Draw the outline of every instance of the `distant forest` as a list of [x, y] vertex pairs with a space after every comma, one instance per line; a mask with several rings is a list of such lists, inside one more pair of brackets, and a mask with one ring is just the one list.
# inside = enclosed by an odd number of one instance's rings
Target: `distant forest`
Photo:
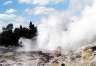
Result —
[[29, 38], [30, 39], [36, 36], [37, 34], [37, 28], [34, 24], [33, 25], [31, 21], [28, 28], [26, 27], [22, 27], [22, 25], [20, 25], [20, 27], [13, 29], [13, 24], [9, 24], [5, 27], [2, 28], [2, 32], [0, 34], [0, 46], [4, 46], [6, 47], [13, 46], [17, 46], [15, 47], [20, 46], [18, 43], [19, 38], [22, 37]]

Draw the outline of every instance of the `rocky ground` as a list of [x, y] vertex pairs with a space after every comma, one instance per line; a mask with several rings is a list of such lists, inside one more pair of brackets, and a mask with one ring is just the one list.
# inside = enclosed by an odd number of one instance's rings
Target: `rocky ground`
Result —
[[[21, 52], [11, 51], [8, 49], [4, 50], [3, 48], [4, 51], [1, 51], [0, 54], [0, 66], [64, 66], [65, 65], [66, 66], [82, 66], [81, 58], [80, 54], [78, 54], [70, 52], [68, 55], [62, 54], [55, 56], [50, 53], [45, 53], [41, 51], [37, 51], [27, 52]], [[96, 62], [96, 58], [95, 55], [91, 62], [95, 65], [93, 66], [95, 66]], [[65, 64], [63, 65], [61, 64]]]

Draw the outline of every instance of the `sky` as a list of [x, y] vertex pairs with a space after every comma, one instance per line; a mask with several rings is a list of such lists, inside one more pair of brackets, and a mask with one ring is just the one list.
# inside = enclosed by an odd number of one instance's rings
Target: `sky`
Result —
[[55, 15], [68, 9], [69, 0], [0, 0], [0, 27], [4, 26], [10, 23], [12, 23], [16, 26], [18, 27], [20, 24], [25, 26], [29, 24], [28, 23], [30, 22], [30, 20], [34, 23], [40, 22], [38, 21], [41, 19], [47, 17], [50, 15]]
[[6, 26], [6, 25], [10, 23], [14, 24], [15, 27], [19, 27], [19, 25], [28, 26], [29, 22], [31, 21], [35, 24], [40, 23], [41, 20], [46, 18], [49, 17], [53, 16], [54, 15], [56, 16], [63, 15], [63, 16], [67, 22], [66, 18], [67, 19], [71, 18], [69, 17], [74, 15], [79, 16], [80, 16], [80, 12], [84, 9], [85, 5], [89, 5], [91, 2], [91, 0], [0, 0], [0, 27]]

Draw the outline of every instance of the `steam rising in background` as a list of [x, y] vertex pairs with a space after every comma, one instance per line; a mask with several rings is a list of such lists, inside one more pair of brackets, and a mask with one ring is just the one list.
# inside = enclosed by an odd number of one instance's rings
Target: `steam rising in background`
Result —
[[[96, 39], [94, 38], [96, 34], [96, 9], [95, 11], [96, 7], [96, 1], [94, 0], [70, 0], [70, 2], [69, 9], [67, 11], [63, 12], [59, 12], [59, 13], [54, 15], [50, 15], [46, 18], [42, 19], [40, 24], [38, 26], [38, 44], [39, 48], [46, 49], [53, 49], [59, 46], [63, 48], [63, 49], [67, 49], [68, 50], [73, 49], [73, 50], [83, 46], [86, 45], [87, 45], [93, 41], [94, 40]], [[80, 14], [79, 16], [77, 15]]]
[[69, 6], [67, 10], [63, 11], [59, 11], [56, 13], [50, 14], [46, 17], [42, 18], [37, 26], [38, 28], [38, 34], [37, 39], [36, 37], [37, 42], [33, 40], [22, 38], [24, 39], [19, 39], [24, 43], [22, 43], [24, 47], [23, 46], [23, 51], [25, 48], [25, 51], [29, 51], [33, 49], [43, 49], [52, 50], [58, 47], [60, 47], [64, 49], [65, 50], [75, 50], [83, 46], [89, 45], [93, 44], [94, 41], [96, 41], [96, 37], [95, 39], [96, 33], [96, 9], [95, 11], [96, 7], [96, 1], [94, 0], [69, 0]]
[[37, 46], [36, 43], [37, 45], [36, 40], [35, 38], [29, 39], [22, 37], [19, 39], [19, 44], [23, 46], [19, 48], [15, 51], [19, 51], [20, 53], [20, 51], [29, 52], [37, 49], [36, 46]]

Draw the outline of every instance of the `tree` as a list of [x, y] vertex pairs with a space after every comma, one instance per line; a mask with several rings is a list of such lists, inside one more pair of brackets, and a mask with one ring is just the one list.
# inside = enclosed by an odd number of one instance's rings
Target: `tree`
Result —
[[33, 22], [30, 21], [29, 28], [29, 33], [30, 37], [33, 37], [37, 35], [37, 27], [33, 26], [35, 25], [31, 23]]
[[0, 43], [3, 47], [3, 45], [6, 46], [13, 45], [12, 42], [13, 38], [13, 34], [11, 29], [9, 30], [6, 29], [6, 31], [4, 31], [1, 33], [0, 42]]
[[0, 37], [0, 45], [8, 47], [9, 46], [20, 46], [18, 42], [18, 41], [20, 37], [31, 38], [35, 37], [37, 34], [37, 27], [33, 26], [35, 25], [31, 23], [33, 22], [30, 22], [29, 27], [30, 28], [22, 27], [22, 26], [21, 24], [19, 28], [15, 28], [13, 31], [13, 24], [9, 24], [5, 27], [2, 28], [3, 32], [1, 32]]
[[12, 31], [13, 27], [13, 24], [8, 24], [7, 26], [2, 28], [3, 31], [10, 31], [8, 30]]
[[29, 28], [31, 31], [34, 27], [34, 26], [30, 20]]

